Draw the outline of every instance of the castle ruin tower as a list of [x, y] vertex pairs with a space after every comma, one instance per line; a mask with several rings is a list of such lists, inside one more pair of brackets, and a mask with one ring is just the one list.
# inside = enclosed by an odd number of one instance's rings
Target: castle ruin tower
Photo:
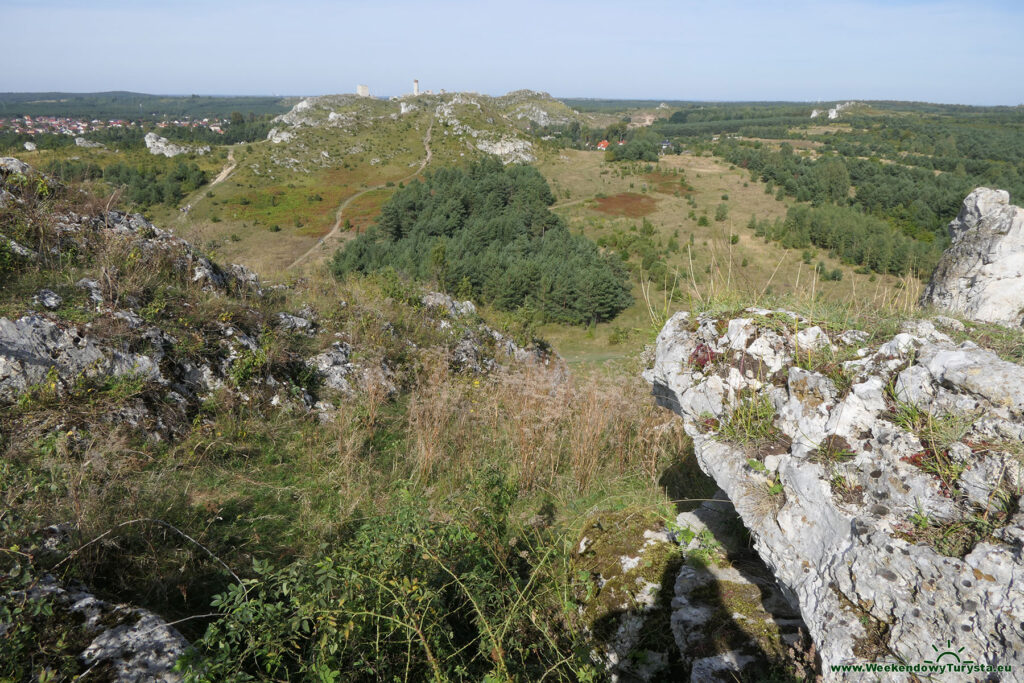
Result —
[[369, 88], [367, 85], [363, 85], [359, 84], [356, 90], [358, 96], [363, 97], [369, 97]]
[[413, 84], [413, 95], [418, 97], [419, 93], [419, 84], [418, 79], [414, 79]]

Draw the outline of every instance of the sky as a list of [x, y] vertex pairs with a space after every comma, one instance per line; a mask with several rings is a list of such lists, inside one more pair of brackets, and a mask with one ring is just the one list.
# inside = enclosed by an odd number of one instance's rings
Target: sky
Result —
[[194, 0], [0, 0], [0, 25], [4, 25], [4, 66], [0, 71], [0, 91], [132, 91], [162, 94], [246, 94], [313, 95], [356, 91], [356, 84], [367, 84], [374, 95], [399, 95], [411, 91], [413, 77], [426, 89], [500, 94], [520, 87], [545, 91], [559, 97], [676, 100], [766, 100], [819, 101], [889, 99], [987, 105], [1024, 104], [1024, 50], [1020, 49], [1024, 4], [1018, 0], [703, 0], [558, 1], [378, 0], [373, 2]]

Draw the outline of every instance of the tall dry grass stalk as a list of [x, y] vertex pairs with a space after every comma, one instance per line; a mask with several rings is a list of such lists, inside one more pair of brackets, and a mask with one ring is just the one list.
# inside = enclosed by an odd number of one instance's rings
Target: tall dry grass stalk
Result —
[[647, 385], [638, 378], [567, 377], [548, 369], [527, 366], [475, 379], [451, 375], [439, 368], [424, 374], [408, 406], [408, 436], [414, 471], [418, 476], [442, 479], [461, 476], [495, 463], [512, 466], [522, 491], [569, 487], [579, 493], [610, 477], [641, 476], [655, 483], [662, 463], [681, 452], [685, 442], [669, 426], [673, 416], [653, 406]]
[[710, 265], [707, 273], [697, 274], [691, 249], [688, 244], [685, 272], [676, 274], [676, 287], [665, 295], [668, 306], [656, 301], [647, 284], [641, 283], [641, 293], [652, 323], [658, 326], [676, 310], [688, 310], [692, 312], [737, 310], [751, 306], [791, 308], [813, 319], [842, 319], [851, 323], [870, 326], [874, 323], [902, 319], [918, 314], [924, 285], [912, 266], [907, 274], [893, 281], [884, 276], [875, 276], [872, 288], [865, 288], [862, 280], [854, 274], [850, 291], [828, 297], [824, 296], [817, 269], [812, 267], [810, 274], [803, 274], [803, 263], [797, 263], [794, 271], [784, 267], [795, 251], [783, 250], [771, 274], [763, 282], [739, 281], [733, 267], [733, 249], [713, 241], [709, 249]]
[[410, 454], [415, 475], [422, 480], [431, 476], [440, 463], [450, 460], [465, 431], [465, 425], [469, 417], [465, 399], [466, 387], [463, 382], [451, 380], [447, 358], [436, 356], [427, 362], [409, 401], [407, 417], [410, 439]]

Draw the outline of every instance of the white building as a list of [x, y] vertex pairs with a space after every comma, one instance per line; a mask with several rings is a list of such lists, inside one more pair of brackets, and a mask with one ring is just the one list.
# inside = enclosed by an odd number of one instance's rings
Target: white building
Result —
[[369, 87], [366, 85], [357, 85], [356, 92], [358, 96], [363, 97], [370, 97]]

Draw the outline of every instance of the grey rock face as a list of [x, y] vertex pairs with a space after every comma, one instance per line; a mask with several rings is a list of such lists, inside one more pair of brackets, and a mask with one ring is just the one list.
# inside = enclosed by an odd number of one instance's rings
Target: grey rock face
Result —
[[59, 308], [63, 300], [60, 296], [51, 290], [47, 289], [41, 289], [33, 298], [33, 303], [40, 305], [48, 309], [53, 310]]
[[310, 320], [306, 318], [289, 314], [281, 312], [274, 317], [279, 328], [289, 331], [309, 334], [313, 332], [315, 328], [315, 324]]
[[26, 151], [36, 151], [37, 147], [35, 143], [30, 141], [26, 141], [23, 146]]
[[[882, 346], [860, 350], [860, 358], [843, 364], [851, 389], [840, 392], [832, 378], [791, 364], [797, 348], [792, 326], [774, 322], [787, 313], [757, 311], [749, 318], [728, 321], [678, 314], [667, 322], [658, 338], [654, 367], [645, 373], [658, 402], [681, 415], [701, 467], [728, 495], [753, 537], [755, 548], [800, 611], [820, 652], [826, 680], [841, 680], [828, 666], [877, 658], [915, 662], [933, 658], [932, 646], [952, 641], [978, 663], [1024, 666], [1024, 549], [1024, 515], [1009, 516], [1020, 505], [1022, 474], [1021, 422], [1024, 417], [1024, 369], [970, 343], [956, 345], [927, 321], [913, 324]], [[738, 404], [761, 395], [773, 406], [772, 424], [779, 434], [770, 450], [739, 446], [720, 437], [718, 425], [731, 419]], [[981, 518], [992, 527], [958, 546], [943, 545], [952, 535], [978, 524]], [[751, 359], [750, 347], [763, 350]]]
[[14, 254], [23, 258], [33, 259], [37, 256], [36, 252], [0, 234], [0, 241], [5, 242], [8, 249]]
[[431, 292], [421, 297], [421, 302], [428, 308], [445, 310], [453, 317], [459, 317], [476, 313], [475, 305], [470, 300], [462, 301], [457, 301], [448, 295], [437, 292]]
[[97, 280], [89, 278], [83, 278], [76, 282], [75, 286], [88, 291], [90, 300], [95, 304], [99, 305], [104, 303], [104, 298], [102, 292], [102, 288]]
[[[80, 656], [86, 667], [109, 667], [109, 680], [119, 683], [177, 683], [182, 677], [171, 669], [189, 645], [184, 637], [160, 617], [147, 610], [125, 605], [107, 603], [80, 589], [62, 586], [49, 574], [24, 593], [27, 599], [44, 599], [53, 606], [54, 611], [65, 611], [74, 615], [71, 619], [94, 638]], [[0, 635], [5, 629], [6, 624], [0, 623]]]
[[307, 360], [307, 365], [315, 369], [320, 373], [324, 386], [329, 389], [346, 394], [352, 393], [348, 377], [357, 369], [349, 360], [351, 353], [351, 348], [348, 344], [341, 342], [335, 342], [329, 349]]
[[0, 157], [0, 171], [3, 175], [14, 174], [16, 173], [24, 175], [28, 174], [31, 168], [28, 164], [13, 157]]
[[922, 302], [959, 313], [974, 320], [1020, 327], [1024, 318], [1024, 209], [1009, 204], [1009, 194], [1001, 190], [978, 188], [965, 199], [958, 217], [948, 225], [953, 244], [945, 252], [924, 293]]
[[104, 347], [95, 340], [81, 334], [73, 327], [63, 327], [41, 316], [29, 315], [14, 321], [0, 317], [0, 400], [12, 400], [29, 388], [45, 381], [52, 369], [57, 375], [56, 379], [64, 386], [82, 376], [119, 375], [140, 375], [153, 380], [161, 380], [159, 368], [149, 357]]
[[151, 132], [145, 135], [145, 143], [151, 154], [156, 155], [163, 155], [170, 158], [182, 154], [192, 153], [193, 152], [202, 155], [210, 151], [209, 146], [205, 146], [193, 148], [183, 146], [172, 143], [155, 133]]

